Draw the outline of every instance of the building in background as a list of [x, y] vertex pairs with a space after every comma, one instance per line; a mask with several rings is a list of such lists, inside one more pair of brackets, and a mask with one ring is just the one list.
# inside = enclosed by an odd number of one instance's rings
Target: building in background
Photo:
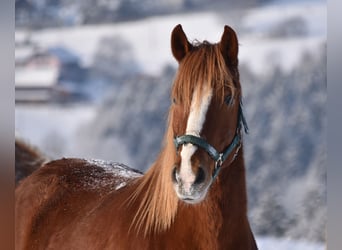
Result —
[[15, 70], [15, 99], [16, 103], [36, 103], [63, 102], [74, 101], [83, 99], [81, 91], [77, 86], [84, 80], [83, 70], [80, 66], [78, 56], [67, 49], [63, 47], [41, 48], [36, 44], [30, 40], [29, 36], [16, 37], [15, 60], [16, 65]]

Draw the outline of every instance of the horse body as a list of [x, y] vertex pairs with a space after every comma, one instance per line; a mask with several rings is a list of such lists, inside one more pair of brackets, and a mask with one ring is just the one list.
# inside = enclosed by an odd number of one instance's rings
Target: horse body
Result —
[[[63, 159], [49, 162], [34, 172], [20, 183], [16, 190], [16, 249], [180, 249], [235, 249], [257, 249], [256, 244], [247, 219], [247, 201], [242, 142], [238, 141], [240, 134], [240, 88], [237, 71], [237, 42], [235, 32], [226, 26], [221, 42], [217, 45], [205, 44], [195, 47], [188, 42], [180, 25], [174, 29], [171, 40], [173, 54], [180, 64], [180, 68], [176, 77], [172, 95], [176, 102], [170, 107], [169, 120], [163, 148], [158, 158], [145, 175], [120, 164], [92, 160], [72, 159]], [[191, 59], [203, 62], [189, 71], [185, 65], [193, 65]], [[234, 100], [226, 105], [222, 101], [228, 95]], [[214, 58], [211, 66], [203, 61], [209, 57]], [[196, 79], [198, 71], [203, 72], [203, 79]], [[181, 78], [185, 74], [193, 80]], [[221, 78], [223, 85], [215, 85]], [[174, 145], [174, 138], [178, 139], [178, 145]], [[215, 151], [227, 153], [225, 157]], [[233, 150], [226, 150], [228, 143], [236, 140], [227, 147]], [[210, 141], [210, 145], [202, 141]]]
[[[62, 159], [49, 163], [23, 181], [31, 183], [20, 185], [17, 191], [16, 202], [18, 207], [25, 208], [24, 214], [16, 213], [17, 222], [16, 249], [254, 249], [249, 247], [252, 237], [246, 216], [245, 190], [233, 190], [240, 187], [239, 182], [244, 182], [244, 171], [238, 166], [231, 166], [233, 171], [222, 171], [220, 181], [215, 184], [209, 192], [207, 200], [194, 206], [180, 203], [174, 223], [168, 230], [155, 234], [145, 235], [141, 232], [136, 232], [130, 226], [141, 200], [138, 199], [128, 206], [127, 197], [134, 191], [140, 180], [139, 173], [129, 169], [125, 170], [124, 175], [114, 173], [123, 168], [116, 170], [114, 165], [107, 163], [98, 164], [78, 159]], [[105, 170], [109, 168], [113, 168], [112, 173]], [[229, 245], [242, 247], [230, 248]], [[108, 164], [104, 170], [104, 164]], [[240, 161], [239, 157], [235, 164]]]

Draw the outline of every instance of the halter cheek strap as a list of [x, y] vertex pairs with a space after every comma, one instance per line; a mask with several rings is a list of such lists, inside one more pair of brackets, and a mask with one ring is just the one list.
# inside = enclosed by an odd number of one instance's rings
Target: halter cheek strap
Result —
[[242, 108], [240, 103], [239, 107], [238, 122], [236, 132], [234, 137], [230, 144], [226, 148], [223, 152], [219, 152], [211, 145], [207, 141], [201, 137], [196, 136], [187, 134], [180, 136], [174, 138], [174, 143], [177, 150], [181, 145], [190, 143], [204, 149], [215, 162], [215, 167], [214, 171], [212, 175], [213, 181], [217, 177], [223, 163], [229, 156], [236, 147], [236, 151], [233, 156], [232, 161], [234, 160], [240, 148], [241, 144], [241, 129], [243, 125], [245, 133], [248, 133], [248, 128], [247, 123], [243, 114]]

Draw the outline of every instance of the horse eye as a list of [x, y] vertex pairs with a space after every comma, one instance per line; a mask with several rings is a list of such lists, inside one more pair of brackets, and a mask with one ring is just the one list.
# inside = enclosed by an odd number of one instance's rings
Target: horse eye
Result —
[[172, 99], [173, 104], [176, 104], [177, 102], [175, 98]]
[[232, 96], [229, 95], [225, 97], [224, 102], [228, 105], [232, 105], [233, 104], [233, 100]]

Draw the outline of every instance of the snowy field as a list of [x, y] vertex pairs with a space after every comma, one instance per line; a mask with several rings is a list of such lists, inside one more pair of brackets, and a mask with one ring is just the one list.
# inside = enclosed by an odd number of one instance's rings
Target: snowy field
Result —
[[326, 246], [320, 243], [314, 243], [303, 241], [283, 239], [278, 239], [270, 237], [256, 237], [257, 244], [259, 249], [262, 250], [323, 250], [327, 249]]
[[[206, 12], [157, 17], [153, 17], [138, 21], [107, 25], [101, 25], [42, 30], [31, 34], [31, 38], [43, 47], [58, 46], [62, 45], [77, 53], [80, 57], [84, 65], [91, 65], [100, 40], [104, 37], [117, 35], [124, 39], [132, 48], [134, 56], [143, 72], [153, 74], [159, 74], [163, 65], [170, 64], [176, 66], [176, 62], [171, 54], [170, 45], [170, 35], [173, 28], [180, 22], [190, 41], [197, 40], [201, 41], [206, 39], [211, 42], [219, 41], [223, 28], [227, 24], [237, 29], [240, 43], [240, 62], [249, 65], [256, 73], [264, 73], [266, 63], [277, 64], [286, 70], [291, 70], [299, 60], [303, 51], [315, 51], [326, 39], [326, 2], [318, 0], [313, 2], [303, 1], [277, 4], [273, 4], [230, 15], [224, 13]], [[281, 24], [294, 18], [299, 18], [306, 22], [307, 34], [304, 36], [275, 39], [268, 37], [267, 32], [276, 28]], [[25, 32], [16, 30], [16, 39], [24, 36]]]
[[[79, 146], [75, 137], [80, 126], [92, 120], [95, 114], [95, 106], [74, 106], [73, 108], [62, 106], [35, 106], [16, 106], [15, 115], [15, 125], [16, 135], [28, 141], [33, 145], [37, 145], [45, 153], [49, 156], [51, 151], [55, 157], [86, 157], [79, 152]], [[52, 139], [54, 143], [50, 143]]]

